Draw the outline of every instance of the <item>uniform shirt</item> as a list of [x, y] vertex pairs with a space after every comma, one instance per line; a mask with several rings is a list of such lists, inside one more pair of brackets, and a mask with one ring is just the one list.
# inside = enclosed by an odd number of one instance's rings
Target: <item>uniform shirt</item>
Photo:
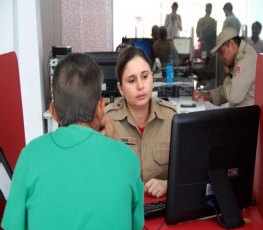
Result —
[[154, 57], [159, 58], [161, 62], [162, 67], [164, 67], [168, 64], [177, 65], [179, 64], [179, 58], [178, 53], [173, 43], [173, 41], [167, 39], [165, 40], [160, 40], [156, 41], [153, 45], [153, 49]]
[[216, 44], [216, 30], [217, 24], [215, 20], [208, 15], [207, 15], [204, 17], [200, 18], [197, 24], [197, 28], [196, 31], [197, 35], [199, 38], [201, 46], [200, 49], [200, 53], [202, 58], [206, 58], [208, 56], [212, 56], [210, 55], [210, 51]]
[[54, 132], [49, 133], [34, 140], [23, 149], [16, 166], [14, 173], [9, 197], [3, 218], [2, 225], [5, 230], [22, 230], [26, 229], [39, 230], [70, 230], [99, 229], [132, 229], [141, 230], [144, 222], [143, 207], [143, 201], [144, 197], [143, 184], [140, 177], [140, 168], [139, 161], [132, 151], [124, 143], [106, 137], [90, 128], [76, 125], [59, 128]]
[[232, 74], [232, 79], [226, 77], [222, 85], [215, 89], [209, 91], [211, 94], [213, 103], [217, 105], [224, 104], [222, 103], [229, 102], [231, 106], [240, 106], [253, 105], [254, 103], [255, 80], [256, 74], [256, 70], [257, 54], [253, 47], [246, 42], [242, 40], [239, 47], [234, 63], [234, 66], [231, 72]]
[[135, 151], [140, 159], [142, 178], [145, 183], [151, 178], [162, 179], [167, 179], [168, 164], [169, 158], [170, 139], [172, 118], [176, 112], [176, 108], [169, 102], [160, 99], [152, 98], [150, 103], [151, 109], [148, 121], [143, 134], [141, 134], [131, 114], [128, 109], [124, 99], [120, 98], [113, 103], [108, 105], [105, 110], [112, 118], [116, 128], [118, 131], [123, 141]]
[[234, 28], [237, 32], [239, 34], [241, 26], [241, 24], [238, 18], [233, 14], [232, 14], [228, 16], [227, 16], [223, 24], [223, 26], [222, 30], [228, 27], [230, 27]]
[[263, 53], [263, 40], [259, 39], [258, 41], [254, 43], [253, 39], [252, 41], [252, 36], [251, 38], [248, 38], [249, 45], [250, 43], [255, 49], [257, 53]]
[[199, 19], [197, 25], [196, 32], [201, 42], [203, 41], [203, 36], [205, 36], [205, 34], [203, 34], [203, 31], [206, 30], [204, 29], [208, 27], [210, 28], [214, 30], [212, 31], [216, 31], [216, 27], [217, 25], [216, 20], [211, 17], [208, 15], [205, 16]]

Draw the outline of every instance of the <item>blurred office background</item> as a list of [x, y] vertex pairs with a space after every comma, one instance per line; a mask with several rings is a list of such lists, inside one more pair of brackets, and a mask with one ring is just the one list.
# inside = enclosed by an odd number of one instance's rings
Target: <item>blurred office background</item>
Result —
[[[0, 7], [1, 34], [0, 53], [6, 53], [10, 51], [15, 51], [18, 56], [25, 128], [26, 142], [37, 136], [41, 135], [44, 131], [44, 124], [42, 114], [49, 104], [46, 98], [46, 93], [49, 89], [48, 82], [48, 61], [52, 46], [54, 44], [71, 46], [73, 52], [110, 51], [114, 51], [116, 47], [121, 41], [123, 37], [138, 37], [149, 38], [151, 33], [151, 28], [153, 24], [163, 25], [166, 14], [171, 12], [171, 6], [174, 1], [170, 0], [91, 0], [30, 0], [26, 1], [12, 0], [1, 0]], [[257, 20], [263, 22], [262, 12], [263, 8], [263, 2], [260, 0], [244, 0], [240, 1], [236, 0], [226, 1], [206, 0], [177, 0], [179, 7], [177, 12], [181, 15], [183, 26], [182, 36], [190, 36], [191, 28], [195, 29], [198, 19], [205, 15], [205, 4], [209, 2], [213, 3], [213, 11], [211, 16], [217, 20], [218, 24], [218, 31], [221, 31], [222, 25], [225, 17], [222, 7], [227, 2], [233, 3], [233, 12], [238, 17], [242, 24], [248, 25], [248, 36], [251, 36], [251, 24]]]

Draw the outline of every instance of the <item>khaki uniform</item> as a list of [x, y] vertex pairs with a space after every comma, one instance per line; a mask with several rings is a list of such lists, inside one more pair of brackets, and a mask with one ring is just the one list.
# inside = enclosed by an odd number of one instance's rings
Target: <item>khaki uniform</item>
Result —
[[176, 107], [169, 102], [156, 98], [151, 98], [151, 109], [147, 125], [144, 130], [143, 137], [141, 134], [131, 114], [128, 109], [125, 101], [123, 98], [119, 98], [113, 103], [108, 105], [105, 110], [112, 118], [116, 128], [118, 131], [123, 141], [133, 149], [140, 159], [142, 178], [145, 183], [151, 178], [162, 179], [167, 179], [169, 155], [171, 128], [171, 122], [173, 117], [176, 112]]
[[216, 31], [217, 24], [215, 19], [211, 17], [206, 15], [206, 16], [203, 17], [198, 20], [196, 31], [197, 35], [202, 43], [203, 39], [204, 40], [203, 36], [204, 36], [203, 32], [205, 29], [205, 28], [209, 27], [215, 31]]
[[224, 79], [223, 85], [215, 89], [209, 91], [211, 95], [213, 103], [217, 105], [224, 104], [222, 103], [229, 102], [231, 106], [242, 106], [253, 105], [254, 103], [255, 80], [256, 74], [256, 70], [257, 54], [253, 47], [246, 42], [245, 41], [241, 41], [235, 60], [234, 66], [231, 72], [232, 76], [232, 79], [228, 78], [228, 77]]

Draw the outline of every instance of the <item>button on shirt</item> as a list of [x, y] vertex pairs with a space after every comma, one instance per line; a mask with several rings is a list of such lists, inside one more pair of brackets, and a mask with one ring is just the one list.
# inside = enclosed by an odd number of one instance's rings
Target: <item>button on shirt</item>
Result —
[[141, 175], [144, 182], [147, 182], [150, 178], [163, 179], [167, 179], [168, 167], [170, 140], [172, 118], [176, 112], [176, 107], [169, 102], [160, 99], [152, 98], [150, 103], [151, 109], [147, 125], [142, 136], [131, 114], [128, 109], [124, 99], [120, 98], [113, 103], [108, 105], [105, 110], [112, 118], [116, 128], [118, 131], [123, 141], [132, 148], [139, 158], [141, 163]]
[[237, 54], [235, 59], [234, 66], [231, 72], [233, 78], [226, 77], [222, 85], [215, 89], [209, 91], [211, 95], [213, 103], [217, 105], [224, 104], [222, 103], [229, 102], [231, 106], [242, 106], [253, 105], [254, 103], [255, 80], [256, 74], [256, 70], [257, 54], [254, 48], [245, 41], [241, 41]]

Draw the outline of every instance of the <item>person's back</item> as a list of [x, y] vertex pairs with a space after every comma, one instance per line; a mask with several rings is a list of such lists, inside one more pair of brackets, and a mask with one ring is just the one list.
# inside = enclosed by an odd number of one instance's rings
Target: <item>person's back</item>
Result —
[[105, 136], [99, 132], [101, 125], [99, 121], [103, 119], [104, 104], [100, 98], [102, 73], [97, 65], [87, 56], [71, 54], [59, 63], [54, 75], [53, 88], [55, 110], [51, 109], [52, 113], [58, 120], [61, 126], [56, 131], [44, 135], [32, 141], [23, 149], [16, 166], [12, 180], [11, 190], [5, 211], [2, 225], [5, 230], [18, 229], [55, 229], [70, 229], [121, 229], [142, 229], [144, 220], [143, 213], [143, 186], [140, 176], [140, 169], [139, 162], [135, 154], [123, 143]]
[[206, 7], [205, 12], [206, 12], [205, 16], [200, 18], [197, 23], [196, 32], [198, 38], [202, 41], [203, 38], [202, 38], [204, 34], [203, 31], [206, 27], [210, 27], [214, 29], [216, 32], [216, 20], [210, 16], [212, 11], [212, 5], [213, 4], [209, 3], [205, 5], [207, 6]]
[[167, 31], [165, 27], [164, 26], [160, 26], [162, 27], [159, 27], [159, 33], [160, 39], [154, 43], [153, 48], [154, 57], [160, 59], [162, 66], [163, 67], [164, 67], [168, 64], [172, 64], [177, 65], [179, 64], [179, 60], [178, 53], [174, 45], [172, 40], [168, 39], [167, 38]]
[[210, 56], [210, 50], [215, 46], [216, 38], [216, 30], [217, 24], [215, 19], [211, 17], [210, 17], [212, 10], [212, 5], [213, 4], [210, 3], [206, 4], [206, 10], [205, 8], [206, 15], [198, 20], [196, 31], [197, 37], [198, 37], [201, 44], [200, 54], [203, 54], [201, 53], [206, 52], [206, 55], [204, 56]]
[[223, 8], [223, 10], [225, 14], [226, 18], [223, 24], [223, 26], [222, 30], [228, 27], [231, 27], [235, 29], [237, 33], [238, 34], [239, 34], [241, 26], [241, 24], [238, 18], [234, 15], [232, 11], [233, 9], [233, 7], [231, 3], [226, 3]]

